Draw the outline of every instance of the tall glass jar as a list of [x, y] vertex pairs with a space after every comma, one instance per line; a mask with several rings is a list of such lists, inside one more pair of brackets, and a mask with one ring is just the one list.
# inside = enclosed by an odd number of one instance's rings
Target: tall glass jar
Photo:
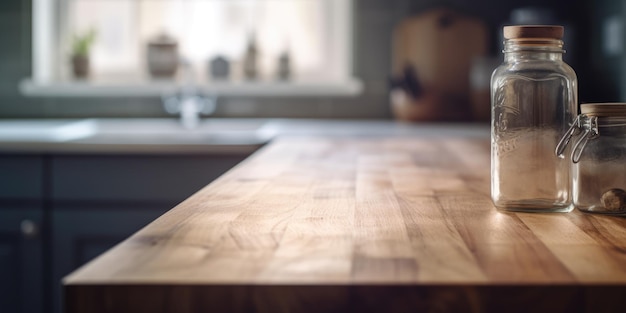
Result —
[[581, 105], [581, 113], [570, 130], [564, 136], [556, 150], [557, 154], [562, 156], [567, 145], [572, 141], [571, 160], [574, 164], [573, 199], [575, 207], [584, 212], [599, 213], [619, 215], [626, 215], [626, 103], [590, 103]]
[[574, 70], [562, 60], [563, 48], [563, 26], [537, 26], [504, 26], [504, 62], [493, 72], [491, 82], [492, 120], [491, 125], [491, 193], [494, 204], [499, 209], [515, 211], [546, 212], [570, 212], [573, 207], [572, 203], [570, 171], [571, 161], [554, 157], [554, 150], [562, 134], [567, 130], [577, 114], [577, 79]]

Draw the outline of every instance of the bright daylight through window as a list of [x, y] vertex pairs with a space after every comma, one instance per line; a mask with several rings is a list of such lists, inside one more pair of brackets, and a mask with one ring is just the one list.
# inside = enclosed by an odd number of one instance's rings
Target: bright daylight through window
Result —
[[[91, 33], [95, 35], [89, 54], [89, 76], [91, 80], [117, 81], [162, 78], [188, 79], [187, 73], [192, 73], [195, 82], [209, 82], [218, 80], [241, 81], [272, 81], [277, 80], [316, 81], [340, 81], [351, 77], [351, 0], [33, 0], [35, 14], [45, 6], [53, 5], [57, 8], [53, 17], [35, 20], [34, 37], [47, 39], [34, 42], [34, 79], [70, 80], [74, 77], [70, 58], [81, 37]], [[168, 77], [167, 65], [169, 52], [176, 52], [176, 73]]]

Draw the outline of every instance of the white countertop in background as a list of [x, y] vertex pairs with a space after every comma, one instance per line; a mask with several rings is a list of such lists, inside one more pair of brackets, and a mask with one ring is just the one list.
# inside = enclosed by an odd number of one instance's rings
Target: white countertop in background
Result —
[[0, 120], [0, 153], [134, 153], [149, 154], [153, 153], [180, 154], [249, 154], [278, 136], [302, 136], [304, 141], [308, 136], [345, 136], [349, 137], [394, 136], [424, 136], [429, 137], [448, 136], [489, 138], [489, 128], [487, 124], [415, 123], [404, 123], [387, 120], [332, 120], [310, 119], [265, 119], [213, 118], [202, 119], [197, 128], [185, 129], [177, 118], [133, 118], [123, 119], [97, 118], [93, 119], [12, 119]]

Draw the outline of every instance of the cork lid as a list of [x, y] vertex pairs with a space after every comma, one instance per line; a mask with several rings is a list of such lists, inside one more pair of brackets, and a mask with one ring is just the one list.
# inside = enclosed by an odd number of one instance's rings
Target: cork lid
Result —
[[516, 25], [512, 26], [506, 26], [503, 28], [504, 38], [507, 39], [530, 38], [538, 38], [559, 39], [563, 38], [564, 30], [563, 26], [551, 25]]
[[590, 116], [626, 116], [626, 103], [586, 103], [581, 105], [581, 113]]

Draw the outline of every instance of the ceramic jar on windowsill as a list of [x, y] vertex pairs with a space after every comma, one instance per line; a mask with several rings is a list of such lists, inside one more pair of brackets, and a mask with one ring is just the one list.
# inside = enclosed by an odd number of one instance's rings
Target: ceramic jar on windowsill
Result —
[[166, 79], [170, 79], [175, 76], [178, 66], [179, 61], [178, 48], [178, 44], [175, 39], [165, 34], [161, 34], [147, 44], [146, 54], [148, 70], [152, 78]]

